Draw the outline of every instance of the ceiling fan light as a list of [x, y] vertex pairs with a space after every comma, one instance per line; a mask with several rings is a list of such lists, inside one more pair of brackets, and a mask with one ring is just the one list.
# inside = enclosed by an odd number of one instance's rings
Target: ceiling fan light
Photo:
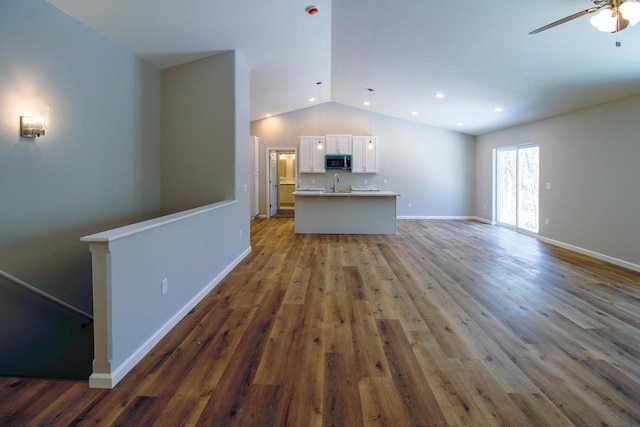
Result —
[[611, 8], [607, 7], [595, 15], [590, 18], [591, 24], [600, 31], [605, 32], [613, 32], [617, 31], [617, 14]]
[[628, 20], [630, 25], [634, 25], [640, 22], [640, 3], [636, 1], [627, 1], [620, 6], [620, 11], [623, 17]]

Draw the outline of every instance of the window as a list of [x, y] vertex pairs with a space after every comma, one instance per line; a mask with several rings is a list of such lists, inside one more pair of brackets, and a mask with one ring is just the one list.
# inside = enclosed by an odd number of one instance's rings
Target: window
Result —
[[504, 225], [532, 233], [538, 233], [539, 191], [539, 144], [508, 147], [496, 149], [496, 172], [495, 176], [496, 186], [496, 208], [498, 224]]

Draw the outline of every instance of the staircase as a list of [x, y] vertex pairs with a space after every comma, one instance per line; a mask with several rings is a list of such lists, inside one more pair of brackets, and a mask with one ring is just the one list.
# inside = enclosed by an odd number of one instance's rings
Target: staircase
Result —
[[88, 381], [92, 371], [93, 349], [93, 337], [92, 316], [51, 296], [0, 270], [0, 375], [7, 376]]

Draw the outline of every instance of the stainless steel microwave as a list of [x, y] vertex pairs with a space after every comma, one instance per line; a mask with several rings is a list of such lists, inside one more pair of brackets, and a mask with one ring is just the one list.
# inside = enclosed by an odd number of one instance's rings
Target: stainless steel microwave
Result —
[[325, 170], [352, 170], [352, 155], [325, 155]]

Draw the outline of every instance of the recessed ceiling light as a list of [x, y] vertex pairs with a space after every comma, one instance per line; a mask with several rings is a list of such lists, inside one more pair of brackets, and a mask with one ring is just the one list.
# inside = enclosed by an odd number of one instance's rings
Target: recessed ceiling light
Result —
[[269, 113], [264, 116], [267, 118], [268, 118], [272, 116], [272, 114], [269, 114]]
[[497, 112], [502, 112], [504, 111], [503, 107], [498, 106], [494, 108], [494, 111]]
[[464, 123], [462, 122], [457, 122], [457, 126], [461, 126], [460, 127], [464, 126]]
[[313, 97], [312, 97], [310, 99], [309, 97], [309, 102], [313, 102], [317, 99]]
[[418, 112], [414, 111], [411, 113], [413, 116], [417, 116], [418, 114]]
[[370, 104], [370, 102], [368, 101], [364, 101], [364, 105], [369, 106]]
[[436, 92], [435, 97], [440, 99], [444, 98], [444, 94], [442, 93], [437, 93]]

